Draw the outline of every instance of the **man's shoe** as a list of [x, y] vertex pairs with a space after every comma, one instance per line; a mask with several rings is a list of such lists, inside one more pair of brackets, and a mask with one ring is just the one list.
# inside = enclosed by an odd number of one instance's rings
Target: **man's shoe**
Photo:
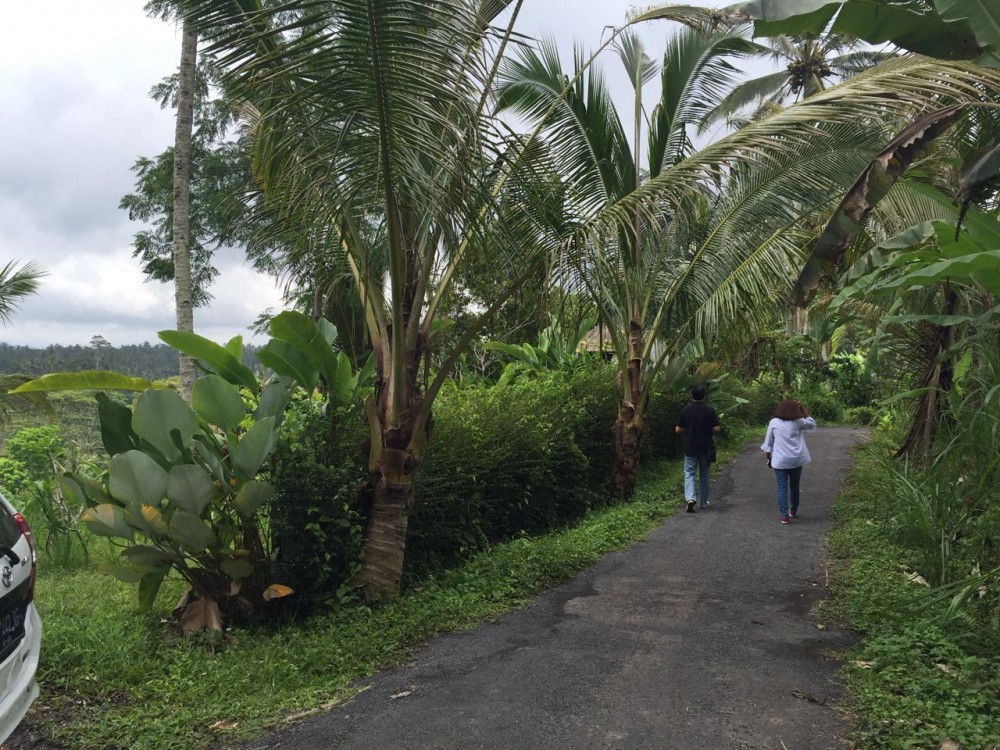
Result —
[[688, 500], [687, 503], [687, 512], [690, 513], [694, 513], [695, 511], [695, 501], [693, 500]]
[[797, 516], [797, 511], [795, 510], [791, 510], [789, 514], [789, 517], [792, 518], [796, 518]]
[[786, 516], [781, 516], [780, 519], [780, 523], [786, 525], [790, 523], [789, 518]]
[[705, 501], [705, 502], [700, 504], [699, 507], [702, 509], [708, 508], [710, 505], [709, 501]]

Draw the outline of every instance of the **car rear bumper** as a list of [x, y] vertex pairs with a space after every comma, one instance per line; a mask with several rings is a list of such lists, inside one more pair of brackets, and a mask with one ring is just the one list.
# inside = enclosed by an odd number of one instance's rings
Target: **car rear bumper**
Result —
[[41, 622], [34, 605], [29, 604], [25, 624], [25, 635], [19, 646], [0, 666], [0, 685], [5, 684], [7, 689], [0, 701], [0, 743], [4, 742], [18, 725], [38, 695], [39, 690], [35, 678], [38, 662], [42, 630]]

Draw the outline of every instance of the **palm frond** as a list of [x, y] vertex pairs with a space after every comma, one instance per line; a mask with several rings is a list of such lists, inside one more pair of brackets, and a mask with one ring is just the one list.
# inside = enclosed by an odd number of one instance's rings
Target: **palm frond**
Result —
[[13, 314], [17, 310], [20, 303], [26, 297], [36, 293], [40, 279], [47, 274], [34, 262], [27, 262], [18, 269], [16, 262], [12, 260], [0, 267], [0, 323], [9, 323]]

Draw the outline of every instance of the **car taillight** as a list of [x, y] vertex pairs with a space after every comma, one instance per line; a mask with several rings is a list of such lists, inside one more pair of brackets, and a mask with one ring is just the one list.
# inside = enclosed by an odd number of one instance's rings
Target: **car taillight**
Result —
[[19, 513], [15, 513], [13, 517], [16, 526], [28, 541], [31, 561], [31, 566], [27, 599], [30, 603], [33, 599], [36, 577], [36, 554], [34, 549], [33, 540], [29, 525], [24, 517]]

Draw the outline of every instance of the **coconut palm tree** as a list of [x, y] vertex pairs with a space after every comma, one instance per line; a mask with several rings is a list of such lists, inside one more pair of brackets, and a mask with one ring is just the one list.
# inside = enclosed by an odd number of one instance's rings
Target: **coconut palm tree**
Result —
[[[355, 582], [373, 599], [391, 598], [399, 589], [414, 476], [430, 434], [432, 402], [457, 360], [475, 338], [484, 322], [524, 287], [562, 246], [606, 248], [609, 269], [617, 251], [651, 254], [665, 209], [684, 216], [725, 164], [754, 166], [796, 156], [807, 144], [824, 137], [814, 122], [862, 121], [912, 111], [948, 91], [926, 68], [899, 69], [826, 99], [806, 111], [787, 112], [693, 155], [684, 146], [669, 150], [663, 169], [614, 202], [600, 200], [603, 188], [549, 179], [551, 170], [583, 163], [557, 142], [516, 134], [490, 109], [495, 80], [523, 0], [447, 0], [423, 4], [408, 0], [289, 0], [274, 14], [256, 0], [182, 0], [186, 18], [199, 28], [210, 28], [229, 89], [248, 104], [255, 173], [275, 218], [274, 231], [297, 232], [313, 247], [342, 253], [361, 296], [377, 366], [375, 394], [365, 403], [371, 431], [369, 467], [377, 477], [362, 567]], [[506, 258], [511, 273], [483, 314], [446, 353], [437, 371], [427, 369], [428, 343], [443, 302], [465, 260], [484, 254]], [[535, 207], [572, 206], [570, 220], [553, 222]], [[595, 169], [638, 174], [638, 167], [617, 161], [600, 163]], [[709, 19], [704, 10], [681, 8], [670, 13], [691, 22]], [[640, 335], [619, 340], [622, 351], [640, 351], [649, 344]], [[678, 271], [666, 258], [642, 266], [647, 274]], [[638, 297], [621, 308], [623, 326], [644, 303]], [[562, 117], [563, 98], [554, 92], [549, 108]], [[635, 54], [636, 75], [649, 76], [649, 67]], [[510, 14], [504, 27], [491, 26], [506, 8]], [[965, 72], [949, 69], [949, 86]], [[683, 128], [669, 128], [683, 142]], [[623, 154], [620, 142], [609, 153]], [[668, 124], [670, 107], [659, 121]], [[633, 233], [644, 241], [629, 244]]]
[[[21, 301], [28, 296], [36, 293], [40, 279], [45, 275], [44, 271], [31, 261], [19, 267], [14, 259], [0, 267], [0, 323], [9, 324]], [[7, 424], [15, 413], [45, 405], [44, 399], [39, 399], [36, 394], [10, 394], [9, 392], [29, 379], [13, 375], [2, 375], [0, 379], [0, 426]]]
[[759, 117], [776, 108], [808, 97], [825, 89], [831, 84], [851, 77], [893, 56], [892, 52], [864, 48], [860, 41], [839, 34], [803, 35], [780, 35], [764, 39], [762, 43], [756, 44], [751, 58], [767, 60], [778, 68], [775, 72], [744, 81], [732, 89], [712, 110], [701, 124], [703, 128], [712, 122], [725, 119], [732, 124], [744, 124], [748, 118]]

